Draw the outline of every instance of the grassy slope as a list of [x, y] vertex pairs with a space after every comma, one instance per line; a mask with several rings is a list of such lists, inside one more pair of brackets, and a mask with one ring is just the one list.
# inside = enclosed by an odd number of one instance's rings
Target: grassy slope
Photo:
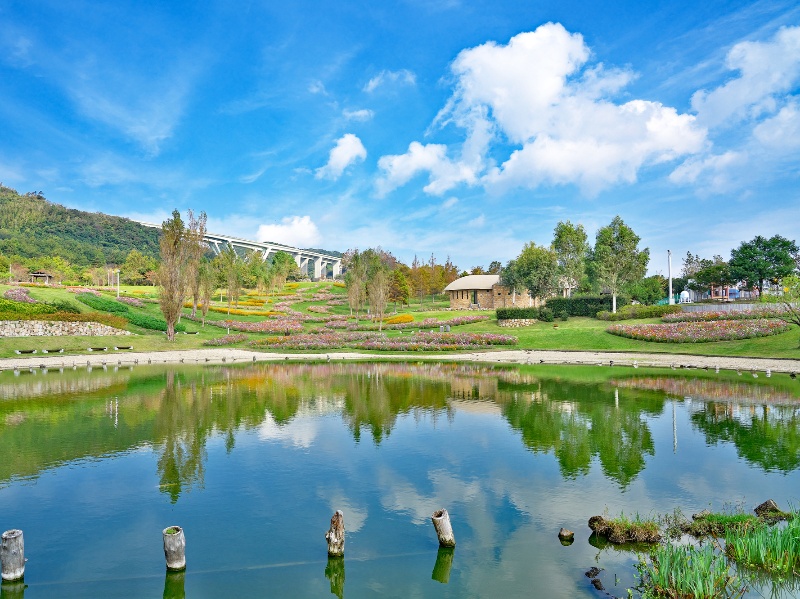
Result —
[[[499, 327], [493, 312], [480, 312], [428, 310], [431, 301], [428, 297], [422, 306], [413, 301], [410, 307], [399, 310], [409, 312], [418, 321], [431, 317], [446, 319], [470, 313], [489, 315], [491, 320], [455, 328], [453, 332], [485, 332], [510, 334], [519, 337], [519, 349], [614, 351], [626, 352], [679, 353], [703, 355], [770, 357], [791, 358], [800, 359], [798, 327], [794, 327], [787, 333], [763, 338], [713, 343], [679, 344], [658, 343], [628, 339], [606, 333], [609, 323], [587, 318], [571, 318], [568, 322], [540, 323], [526, 328], [508, 329]], [[202, 347], [202, 342], [226, 334], [224, 329], [212, 326], [201, 327], [199, 323], [183, 320], [189, 331], [199, 331], [198, 335], [178, 335], [175, 343], [168, 343], [162, 333], [130, 326], [129, 330], [136, 334], [132, 338], [108, 337], [86, 338], [74, 337], [54, 339], [35, 338], [15, 339], [0, 338], [0, 357], [13, 357], [15, 349], [41, 349], [45, 347], [63, 347], [72, 352], [85, 352], [89, 345], [96, 346], [133, 345], [137, 351], [158, 351], [174, 349], [190, 349]], [[304, 301], [293, 304], [293, 310], [307, 313], [310, 305], [325, 305], [325, 302], [312, 302], [309, 297], [315, 292], [325, 291], [346, 299], [345, 290], [327, 283], [301, 283], [298, 288]], [[62, 289], [28, 288], [32, 297], [44, 301], [59, 299], [72, 301], [84, 311], [90, 311], [86, 306], [77, 302], [72, 294]], [[158, 304], [147, 303], [141, 311], [160, 317]], [[229, 318], [225, 313], [209, 312], [207, 320], [218, 322]], [[262, 308], [251, 308], [255, 310], [267, 310], [286, 297], [277, 295]], [[349, 314], [348, 305], [328, 307], [333, 314]], [[261, 321], [264, 317], [232, 315], [233, 320]], [[151, 294], [155, 289], [125, 287], [128, 293], [139, 291]], [[308, 329], [320, 327], [320, 324], [307, 324]], [[0, 285], [0, 296], [9, 286]], [[628, 322], [659, 322], [656, 319]], [[400, 335], [399, 331], [390, 331], [389, 336]], [[441, 308], [442, 303], [438, 302], [432, 307]], [[250, 339], [260, 335], [248, 335]], [[238, 345], [245, 348], [246, 342]], [[284, 292], [295, 292], [294, 288]], [[242, 299], [253, 299], [243, 295]]]

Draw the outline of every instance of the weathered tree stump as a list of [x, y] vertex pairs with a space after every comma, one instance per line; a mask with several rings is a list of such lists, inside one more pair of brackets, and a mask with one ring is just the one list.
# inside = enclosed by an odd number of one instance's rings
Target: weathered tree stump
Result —
[[345, 563], [343, 557], [339, 557], [329, 556], [324, 573], [330, 584], [330, 593], [341, 599], [343, 599], [344, 594], [345, 574]]
[[439, 541], [440, 547], [455, 547], [456, 543], [454, 535], [447, 510], [444, 508], [433, 513], [431, 519], [435, 529]]
[[172, 570], [167, 570], [165, 577], [163, 599], [185, 599], [185, 570], [176, 571]]
[[183, 529], [179, 526], [171, 526], [163, 529], [163, 543], [167, 569], [177, 571], [185, 569], [186, 565], [185, 552], [186, 543]]
[[24, 539], [22, 530], [13, 529], [7, 531], [2, 534], [2, 543], [0, 551], [0, 562], [2, 562], [2, 580], [7, 581], [14, 581], [22, 579], [24, 576], [25, 565], [24, 550]]
[[574, 532], [562, 527], [558, 533], [558, 537], [562, 545], [567, 546], [571, 545], [574, 541]]
[[431, 579], [444, 584], [448, 583], [452, 566], [454, 551], [454, 547], [440, 547], [437, 554], [437, 558], [433, 569]]
[[344, 555], [345, 531], [343, 513], [341, 510], [337, 510], [331, 518], [330, 529], [325, 535], [328, 545], [328, 555], [332, 557], [340, 557]]

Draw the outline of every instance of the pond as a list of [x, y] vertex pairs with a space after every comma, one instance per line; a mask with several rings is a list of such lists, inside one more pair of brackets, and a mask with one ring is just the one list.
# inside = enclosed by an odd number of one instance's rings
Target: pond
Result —
[[[797, 507], [800, 493], [800, 383], [783, 374], [755, 379], [749, 373], [679, 372], [613, 367], [495, 367], [447, 364], [274, 364], [38, 370], [0, 373], [0, 529], [23, 529], [27, 562], [24, 586], [3, 586], [2, 597], [326, 597], [591, 597], [624, 596], [635, 583], [636, 553], [600, 543], [591, 536], [586, 521], [595, 514], [650, 515], [752, 507], [769, 498]], [[165, 575], [161, 531], [170, 524], [184, 527], [187, 542], [185, 574]], [[344, 561], [328, 561], [324, 534], [336, 509], [343, 510], [347, 535]], [[457, 542], [454, 551], [440, 550], [429, 516], [440, 507], [449, 510]], [[784, 586], [751, 591], [750, 595], [795, 596], [796, 580]], [[583, 572], [597, 566], [606, 592], [597, 591]], [[564, 547], [556, 536], [562, 526], [575, 531], [575, 543]]]

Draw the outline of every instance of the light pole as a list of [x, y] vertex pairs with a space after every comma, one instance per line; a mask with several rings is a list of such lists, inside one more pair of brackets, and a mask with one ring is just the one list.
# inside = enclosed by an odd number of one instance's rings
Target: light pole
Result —
[[669, 305], [674, 305], [675, 302], [673, 292], [672, 266], [671, 255], [671, 250], [668, 250], [668, 262], [669, 284], [669, 299], [668, 301]]

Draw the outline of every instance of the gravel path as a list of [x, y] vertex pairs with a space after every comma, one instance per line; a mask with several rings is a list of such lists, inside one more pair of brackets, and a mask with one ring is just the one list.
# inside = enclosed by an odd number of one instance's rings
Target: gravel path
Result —
[[215, 363], [267, 361], [317, 361], [329, 359], [334, 360], [378, 360], [387, 359], [413, 361], [425, 360], [431, 361], [534, 364], [540, 363], [556, 364], [610, 365], [613, 360], [613, 365], [670, 367], [716, 368], [732, 370], [787, 372], [800, 372], [800, 360], [775, 358], [720, 357], [673, 354], [626, 353], [612, 352], [516, 350], [442, 354], [410, 353], [365, 354], [354, 352], [332, 352], [323, 354], [265, 353], [239, 349], [222, 348], [180, 351], [148, 352], [131, 352], [119, 351], [82, 355], [38, 355], [26, 357], [0, 359], [0, 370], [43, 367], [50, 368], [107, 364], [112, 365], [182, 363]]

